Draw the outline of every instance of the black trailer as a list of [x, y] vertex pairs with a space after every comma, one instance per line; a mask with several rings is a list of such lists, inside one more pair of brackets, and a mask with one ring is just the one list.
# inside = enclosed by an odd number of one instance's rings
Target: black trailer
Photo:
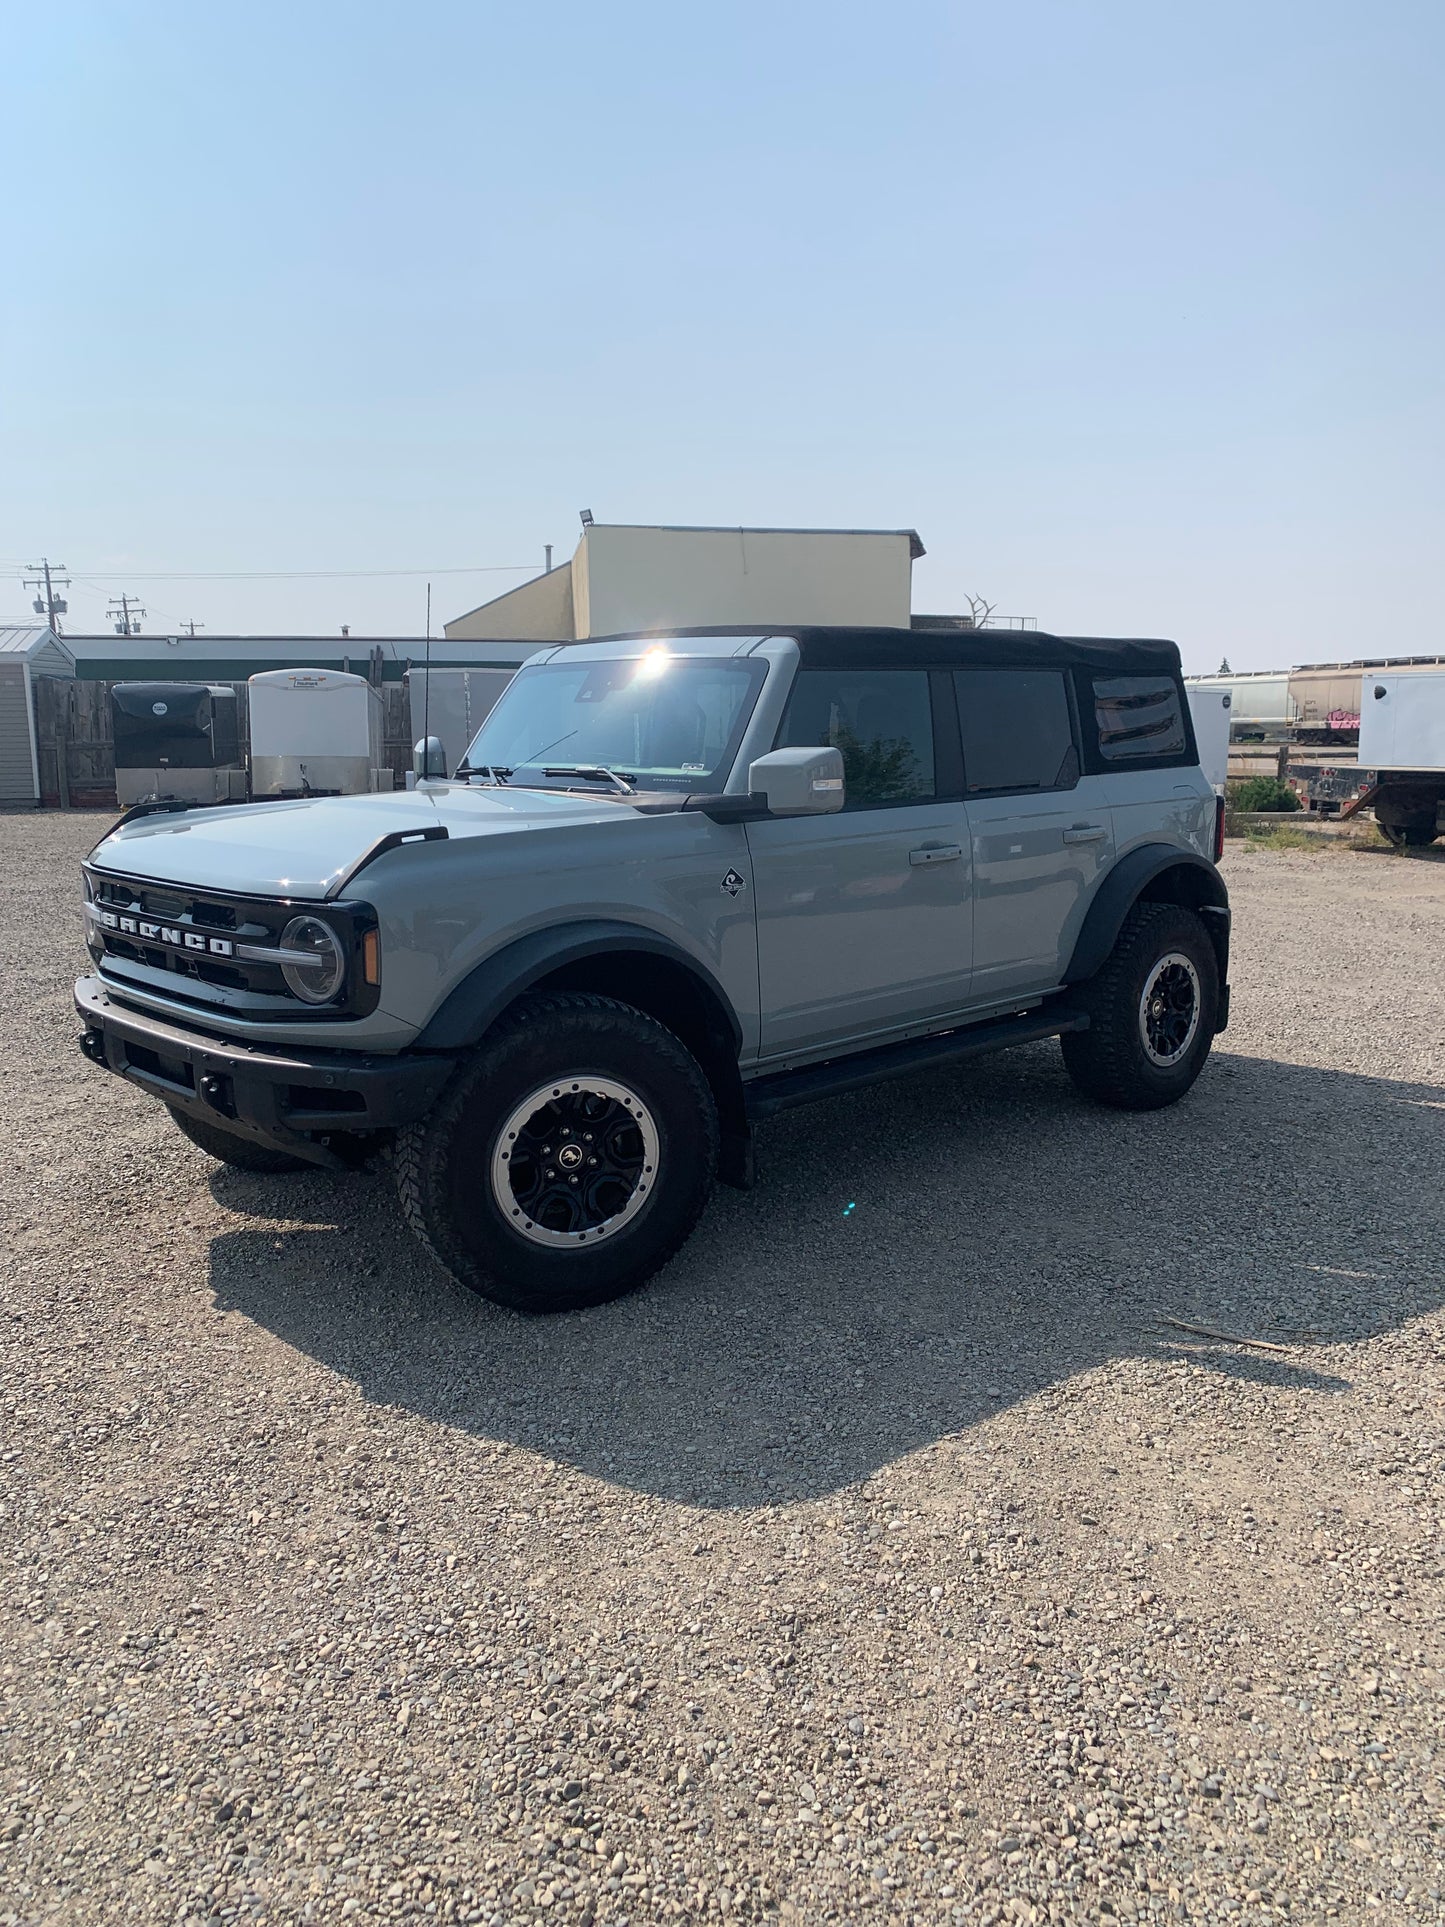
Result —
[[124, 682], [115, 684], [110, 693], [117, 799], [124, 808], [143, 801], [175, 799], [200, 804], [245, 799], [245, 776], [241, 753], [236, 691], [231, 686], [180, 682]]

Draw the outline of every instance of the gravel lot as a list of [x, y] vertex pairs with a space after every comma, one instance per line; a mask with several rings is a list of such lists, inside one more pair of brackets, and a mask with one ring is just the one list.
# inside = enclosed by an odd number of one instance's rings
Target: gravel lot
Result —
[[[783, 1118], [762, 1134], [759, 1190], [718, 1193], [700, 1233], [647, 1295], [565, 1321], [523, 1322], [453, 1288], [405, 1233], [383, 1176], [247, 1178], [209, 1164], [150, 1103], [78, 1058], [68, 990], [80, 952], [75, 863], [105, 819], [0, 816], [4, 1266], [0, 1320], [5, 1405], [0, 1576], [0, 1922], [485, 1922], [1230, 1920], [1445, 1920], [1441, 1523], [1445, 1430], [1444, 864], [1385, 856], [1233, 854], [1235, 1023], [1189, 1101], [1152, 1118], [1090, 1110], [1046, 1046]], [[1192, 1340], [1159, 1314], [1275, 1341], [1278, 1351]]]

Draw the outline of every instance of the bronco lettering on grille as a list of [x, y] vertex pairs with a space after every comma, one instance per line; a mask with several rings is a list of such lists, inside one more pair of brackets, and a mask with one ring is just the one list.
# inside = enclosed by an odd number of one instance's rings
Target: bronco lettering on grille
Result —
[[229, 957], [235, 955], [235, 944], [230, 940], [206, 936], [192, 931], [134, 916], [126, 915], [102, 908], [97, 913], [100, 924], [119, 935], [133, 936], [142, 941], [158, 943], [207, 955]]

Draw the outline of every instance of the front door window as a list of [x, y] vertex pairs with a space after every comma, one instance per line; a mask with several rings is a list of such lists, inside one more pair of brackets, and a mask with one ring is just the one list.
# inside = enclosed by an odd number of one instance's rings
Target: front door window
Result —
[[847, 810], [927, 800], [935, 795], [935, 762], [929, 676], [926, 670], [802, 670], [799, 674], [779, 733], [778, 747], [835, 747], [843, 754]]

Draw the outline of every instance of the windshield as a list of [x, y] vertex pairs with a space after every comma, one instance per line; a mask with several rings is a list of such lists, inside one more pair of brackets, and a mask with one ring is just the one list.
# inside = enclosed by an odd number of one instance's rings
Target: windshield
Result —
[[519, 784], [565, 787], [589, 780], [580, 772], [607, 769], [640, 788], [701, 792], [718, 789], [726, 778], [766, 665], [737, 658], [676, 657], [660, 646], [632, 659], [558, 661], [521, 669], [489, 714], [468, 750], [463, 769], [505, 771]]

